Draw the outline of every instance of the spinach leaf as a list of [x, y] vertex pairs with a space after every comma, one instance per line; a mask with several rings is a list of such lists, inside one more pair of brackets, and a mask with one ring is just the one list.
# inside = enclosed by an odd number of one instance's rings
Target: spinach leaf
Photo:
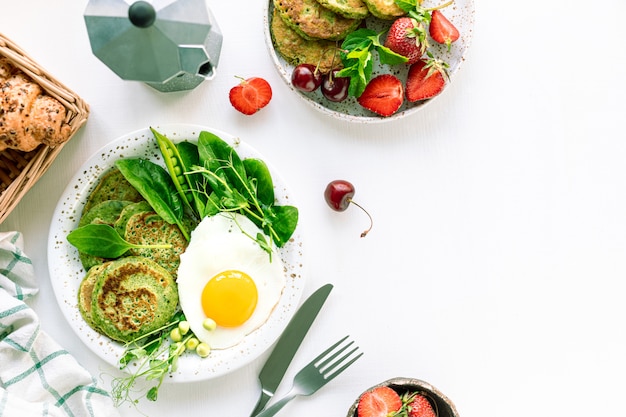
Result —
[[184, 174], [194, 201], [194, 212], [200, 217], [202, 217], [205, 210], [206, 203], [211, 190], [207, 183], [203, 178], [201, 174], [193, 173], [189, 173], [191, 167], [199, 165], [199, 154], [198, 147], [195, 143], [184, 141], [176, 144], [176, 145], [182, 164], [185, 168]]
[[123, 239], [112, 226], [105, 224], [89, 224], [77, 228], [69, 233], [67, 237], [68, 242], [77, 248], [80, 252], [94, 256], [111, 259], [120, 257], [130, 249], [137, 248], [171, 248], [172, 244], [154, 245], [139, 245], [130, 243]]
[[293, 206], [285, 205], [277, 206], [270, 207], [273, 213], [272, 229], [274, 233], [274, 239], [277, 246], [281, 247], [285, 245], [291, 237], [295, 230], [298, 222], [299, 214], [298, 209]]
[[199, 134], [198, 145], [201, 165], [223, 178], [227, 181], [232, 188], [240, 190], [245, 195], [249, 186], [246, 182], [246, 173], [245, 168], [237, 152], [226, 142], [213, 133], [204, 131]]
[[182, 222], [184, 211], [183, 203], [175, 187], [169, 174], [160, 166], [146, 159], [140, 158], [134, 159], [123, 159], [117, 160], [115, 164], [125, 177], [131, 184], [163, 219], [170, 224], [177, 224], [186, 239], [189, 240], [189, 234]]
[[248, 180], [256, 195], [259, 201], [266, 206], [270, 206], [274, 204], [274, 187], [272, 177], [266, 164], [262, 160], [254, 158], [248, 158], [243, 160], [244, 165]]

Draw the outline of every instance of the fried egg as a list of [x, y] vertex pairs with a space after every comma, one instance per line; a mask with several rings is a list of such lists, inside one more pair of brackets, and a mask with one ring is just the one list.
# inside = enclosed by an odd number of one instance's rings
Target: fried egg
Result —
[[[184, 253], [181, 254], [177, 280], [180, 304], [192, 331], [200, 341], [207, 343], [213, 349], [224, 349], [234, 346], [265, 323], [278, 303], [286, 283], [283, 264], [275, 248], [270, 259], [270, 254], [261, 248], [255, 240], [258, 233], [263, 233], [253, 222], [243, 215], [231, 213], [223, 213], [204, 218], [191, 234], [190, 242]], [[202, 325], [208, 317], [218, 325], [214, 330], [208, 330]]]

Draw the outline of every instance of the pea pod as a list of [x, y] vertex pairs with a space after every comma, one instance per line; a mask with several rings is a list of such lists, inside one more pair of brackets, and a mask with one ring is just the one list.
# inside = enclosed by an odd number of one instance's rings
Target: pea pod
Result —
[[172, 141], [164, 135], [161, 134], [151, 127], [150, 129], [154, 135], [164, 160], [164, 162], [176, 189], [184, 203], [190, 210], [194, 211], [194, 208], [191, 206], [192, 194], [190, 190], [190, 185], [185, 177], [186, 168], [178, 150]]

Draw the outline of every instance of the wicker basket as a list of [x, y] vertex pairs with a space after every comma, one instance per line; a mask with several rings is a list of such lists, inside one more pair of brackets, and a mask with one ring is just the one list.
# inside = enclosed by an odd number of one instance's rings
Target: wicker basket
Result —
[[[66, 142], [53, 148], [42, 144], [36, 149], [30, 152], [22, 152], [8, 149], [0, 152], [0, 225], [22, 198], [34, 184], [46, 171], [64, 146]], [[9, 59], [15, 67], [19, 68], [51, 96], [60, 101], [66, 108], [66, 121], [71, 127], [70, 139], [87, 120], [89, 113], [89, 106], [79, 97], [42, 68], [14, 43], [0, 33], [0, 55]]]

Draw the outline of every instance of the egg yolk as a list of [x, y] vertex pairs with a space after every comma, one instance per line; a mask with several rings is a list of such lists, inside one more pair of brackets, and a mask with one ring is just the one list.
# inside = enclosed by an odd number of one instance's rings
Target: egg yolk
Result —
[[258, 296], [256, 285], [250, 276], [243, 272], [235, 270], [228, 270], [218, 274], [209, 280], [202, 291], [201, 298], [202, 307], [204, 312], [207, 317], [213, 319], [219, 326], [228, 327], [235, 327], [240, 325], [250, 318], [256, 307]]

